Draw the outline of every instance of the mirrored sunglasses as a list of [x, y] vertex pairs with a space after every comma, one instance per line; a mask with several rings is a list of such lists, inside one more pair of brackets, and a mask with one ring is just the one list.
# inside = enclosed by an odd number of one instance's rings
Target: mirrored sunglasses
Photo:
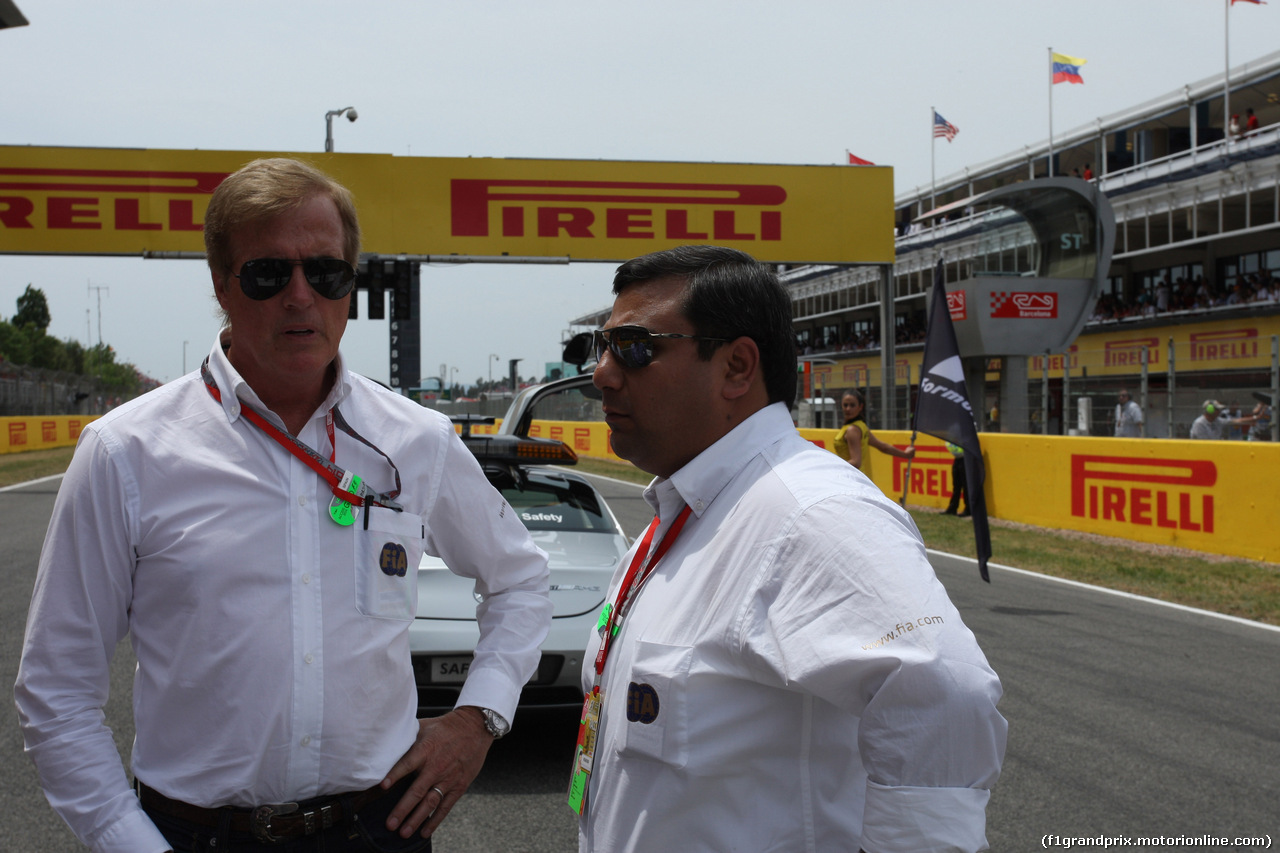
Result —
[[600, 329], [593, 332], [594, 347], [597, 363], [601, 360], [606, 349], [625, 367], [633, 369], [647, 366], [653, 360], [655, 339], [685, 339], [728, 343], [726, 339], [674, 333], [653, 333], [641, 326], [626, 325], [607, 329]]
[[327, 299], [336, 300], [345, 296], [353, 290], [356, 271], [347, 261], [337, 258], [313, 258], [302, 260], [274, 258], [261, 258], [245, 262], [237, 275], [244, 295], [255, 300], [264, 300], [272, 298], [287, 286], [292, 276], [294, 267], [301, 266], [306, 280], [316, 292]]

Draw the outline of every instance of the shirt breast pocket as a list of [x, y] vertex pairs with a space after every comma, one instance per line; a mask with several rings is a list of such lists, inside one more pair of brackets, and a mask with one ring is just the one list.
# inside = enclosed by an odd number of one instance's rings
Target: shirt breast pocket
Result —
[[619, 741], [619, 755], [657, 760], [674, 767], [684, 767], [689, 757], [688, 680], [693, 654], [692, 647], [640, 641], [636, 644], [634, 659], [623, 705], [624, 734]]
[[356, 520], [355, 552], [355, 571], [356, 601], [359, 612], [366, 616], [410, 622], [416, 615], [418, 567], [424, 550], [424, 527], [420, 516], [406, 512], [398, 512], [378, 507], [365, 508], [367, 527], [363, 518]]

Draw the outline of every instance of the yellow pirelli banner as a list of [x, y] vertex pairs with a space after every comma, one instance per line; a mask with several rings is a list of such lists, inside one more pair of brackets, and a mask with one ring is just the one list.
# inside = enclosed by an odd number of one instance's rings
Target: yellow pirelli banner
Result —
[[[1275, 533], [1275, 513], [1280, 504], [1280, 461], [1280, 445], [1268, 442], [1168, 440], [1046, 436], [981, 433], [987, 476], [984, 493], [990, 517], [1051, 528], [1072, 530], [1271, 562], [1280, 562], [1280, 538]], [[891, 497], [899, 499], [906, 484], [908, 504], [944, 508], [952, 494], [952, 457], [941, 440], [918, 434], [909, 476], [906, 461], [872, 451], [864, 470]], [[877, 437], [897, 447], [907, 447], [910, 432], [878, 430]], [[834, 430], [805, 430], [801, 434], [821, 435], [829, 446]]]
[[1029, 370], [1032, 376], [1042, 376], [1047, 357], [1050, 377], [1061, 378], [1065, 363], [1075, 378], [1086, 373], [1091, 377], [1132, 375], [1140, 372], [1145, 347], [1149, 372], [1165, 373], [1169, 368], [1169, 343], [1173, 342], [1176, 372], [1180, 373], [1199, 371], [1249, 368], [1268, 369], [1271, 363], [1271, 336], [1280, 334], [1280, 314], [1188, 323], [1138, 330], [1106, 330], [1081, 335], [1065, 354], [1046, 356], [1034, 356], [1029, 359]]
[[0, 417], [0, 453], [12, 453], [75, 445], [84, 426], [99, 416], [74, 416]]
[[768, 262], [893, 263], [893, 169], [880, 167], [760, 165], [751, 164], [398, 157], [390, 155], [0, 146], [0, 253], [136, 255], [203, 252], [202, 223], [210, 195], [224, 177], [255, 158], [285, 156], [313, 163], [352, 190], [359, 208], [366, 251], [387, 255], [480, 258], [520, 257], [615, 261], [682, 244], [717, 244], [738, 248]]

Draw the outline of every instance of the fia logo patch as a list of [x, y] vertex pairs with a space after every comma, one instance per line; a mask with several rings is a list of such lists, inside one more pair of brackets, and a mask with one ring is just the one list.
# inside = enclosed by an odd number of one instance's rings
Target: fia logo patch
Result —
[[657, 692], [651, 685], [632, 682], [628, 686], [627, 709], [627, 721], [648, 724], [654, 723], [660, 713], [660, 700]]
[[387, 542], [382, 548], [380, 556], [380, 569], [385, 575], [405, 577], [408, 566], [408, 556], [405, 547], [395, 542]]

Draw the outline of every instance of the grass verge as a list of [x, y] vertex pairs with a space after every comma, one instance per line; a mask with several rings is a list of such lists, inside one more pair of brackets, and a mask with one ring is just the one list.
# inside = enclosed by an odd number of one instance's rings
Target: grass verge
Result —
[[74, 451], [72, 446], [52, 449], [0, 454], [0, 487], [12, 485], [62, 473], [66, 470]]
[[[1090, 534], [1041, 528], [991, 518], [992, 562], [1271, 624], [1280, 626], [1280, 565], [1254, 562]], [[939, 514], [938, 510], [908, 507], [928, 548], [976, 558], [972, 521]], [[628, 464], [580, 457], [577, 467], [584, 471], [639, 483], [647, 483], [652, 478]]]

